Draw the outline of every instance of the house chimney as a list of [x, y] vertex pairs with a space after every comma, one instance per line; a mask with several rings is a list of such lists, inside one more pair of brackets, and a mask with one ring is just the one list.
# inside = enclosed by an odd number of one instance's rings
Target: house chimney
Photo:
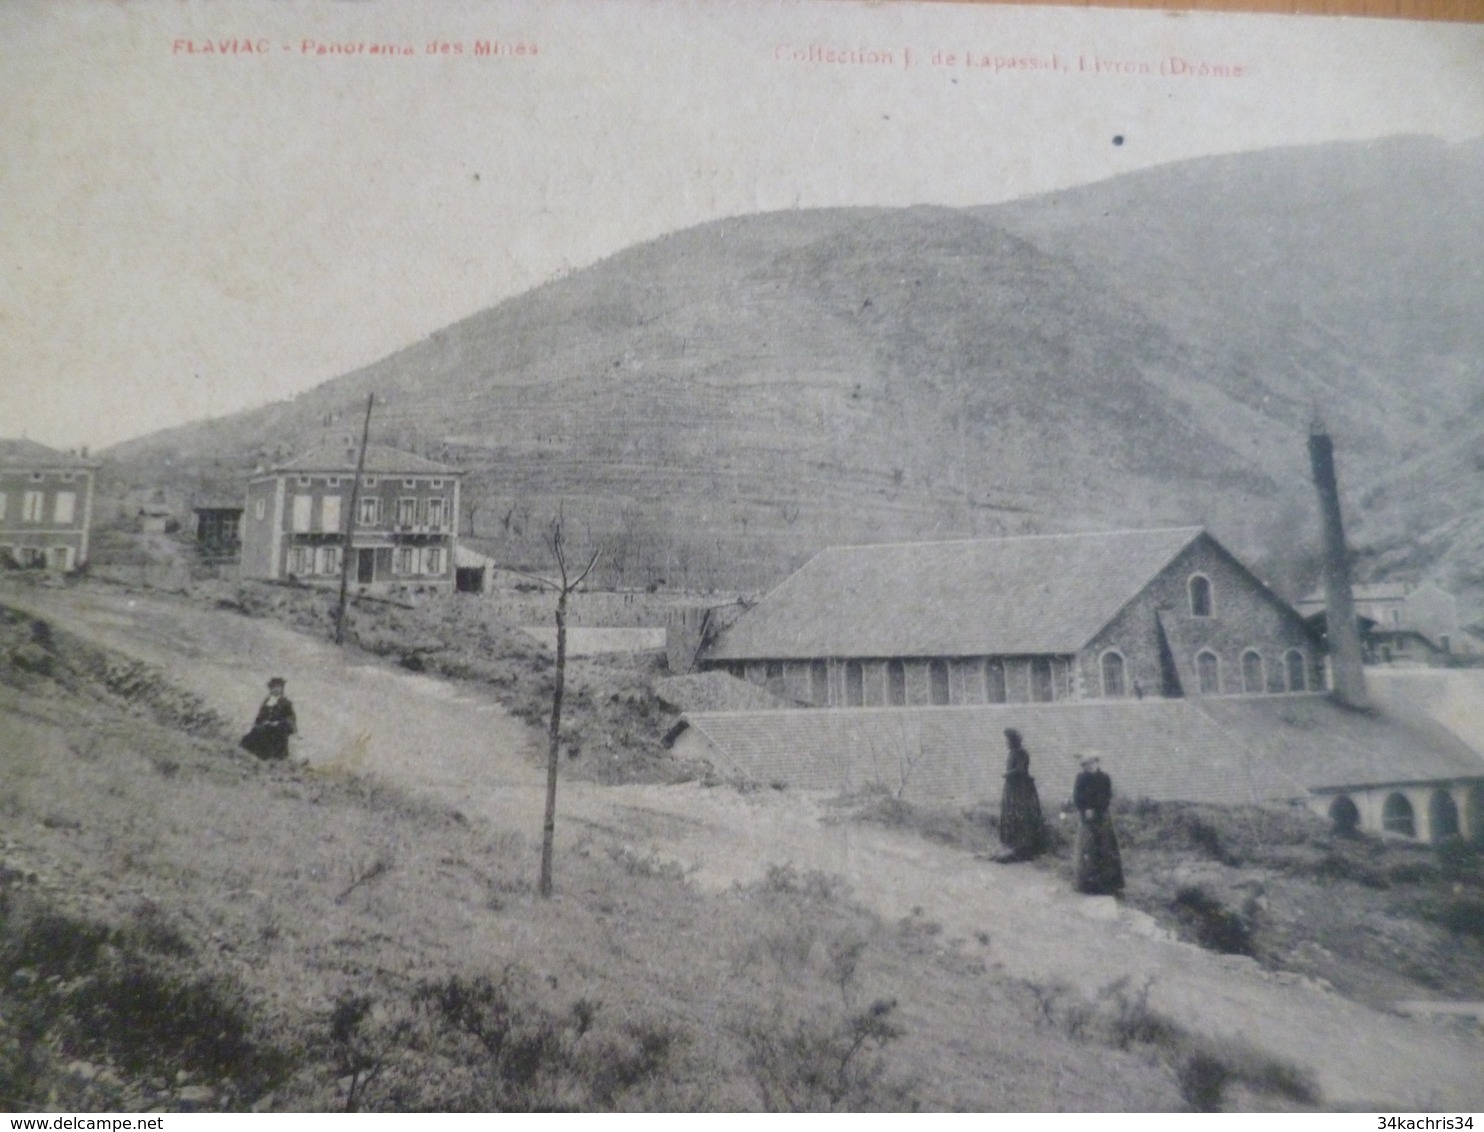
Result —
[[1344, 537], [1332, 441], [1320, 424], [1311, 427], [1309, 444], [1312, 472], [1319, 499], [1324, 538], [1324, 579], [1327, 634], [1333, 694], [1344, 703], [1357, 708], [1368, 706], [1358, 626], [1351, 585], [1348, 554]]

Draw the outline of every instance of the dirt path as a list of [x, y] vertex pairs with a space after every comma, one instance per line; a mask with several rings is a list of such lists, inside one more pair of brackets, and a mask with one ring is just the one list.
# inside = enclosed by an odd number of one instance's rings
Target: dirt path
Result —
[[[1376, 1012], [1315, 987], [1264, 973], [1250, 960], [1218, 956], [1167, 938], [1147, 916], [1108, 899], [1078, 897], [1039, 870], [995, 865], [913, 836], [833, 820], [823, 799], [771, 791], [750, 795], [697, 785], [609, 787], [567, 781], [561, 789], [558, 826], [562, 844], [598, 835], [679, 861], [703, 889], [759, 879], [773, 863], [844, 876], [856, 898], [892, 920], [914, 914], [942, 925], [944, 938], [980, 952], [1010, 975], [1044, 982], [1063, 981], [1089, 992], [1123, 977], [1136, 987], [1152, 979], [1151, 1003], [1198, 1033], [1238, 1037], [1314, 1070], [1328, 1104], [1428, 1111], [1484, 1108], [1484, 1043], [1477, 1033]], [[88, 638], [160, 666], [230, 719], [251, 720], [269, 674], [285, 675], [301, 721], [297, 752], [321, 769], [340, 767], [377, 775], [537, 840], [545, 778], [529, 754], [543, 739], [478, 692], [360, 658], [349, 658], [331, 646], [273, 623], [115, 590], [28, 591], [13, 602]]]

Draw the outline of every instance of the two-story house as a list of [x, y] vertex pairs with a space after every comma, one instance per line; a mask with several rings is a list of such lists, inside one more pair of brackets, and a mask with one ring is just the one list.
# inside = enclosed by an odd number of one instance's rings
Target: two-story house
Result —
[[[1461, 630], [1456, 597], [1429, 581], [1416, 586], [1405, 583], [1357, 583], [1353, 588], [1354, 607], [1361, 626], [1367, 664], [1436, 664], [1445, 662], [1449, 656], [1472, 653], [1476, 647], [1473, 636]], [[1322, 592], [1313, 592], [1296, 603], [1297, 609], [1316, 623], [1321, 623], [1326, 604]]]
[[368, 445], [358, 489], [355, 485], [358, 451], [354, 443], [330, 442], [250, 478], [241, 526], [241, 570], [243, 578], [292, 579], [310, 583], [338, 582], [347, 545], [351, 554], [350, 581], [364, 593], [401, 589], [454, 589], [461, 470], [384, 445]]
[[0, 567], [44, 568], [61, 572], [73, 571], [88, 561], [96, 461], [63, 453], [27, 439], [0, 439]]

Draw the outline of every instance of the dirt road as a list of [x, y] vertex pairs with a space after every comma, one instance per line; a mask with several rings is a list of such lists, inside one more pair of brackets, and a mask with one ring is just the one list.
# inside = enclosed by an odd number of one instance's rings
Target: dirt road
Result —
[[[751, 794], [697, 785], [609, 787], [565, 781], [559, 799], [559, 844], [586, 838], [610, 839], [678, 862], [706, 889], [756, 880], [774, 863], [844, 876], [856, 898], [889, 919], [915, 914], [942, 925], [944, 938], [975, 950], [1013, 977], [1070, 983], [1090, 993], [1116, 979], [1153, 980], [1150, 1002], [1197, 1033], [1238, 1037], [1313, 1070], [1329, 1105], [1432, 1111], [1484, 1108], [1484, 1041], [1474, 1032], [1374, 1011], [1308, 984], [1264, 973], [1251, 960], [1219, 956], [1170, 939], [1146, 916], [1109, 899], [1077, 897], [1044, 872], [979, 861], [964, 852], [893, 831], [833, 821], [825, 799], [773, 791]], [[381, 777], [537, 839], [545, 777], [531, 756], [544, 740], [475, 688], [456, 686], [343, 652], [278, 624], [121, 591], [81, 588], [0, 596], [93, 641], [159, 666], [229, 719], [250, 722], [269, 675], [284, 675], [301, 720], [297, 751], [320, 771], [343, 769]]]

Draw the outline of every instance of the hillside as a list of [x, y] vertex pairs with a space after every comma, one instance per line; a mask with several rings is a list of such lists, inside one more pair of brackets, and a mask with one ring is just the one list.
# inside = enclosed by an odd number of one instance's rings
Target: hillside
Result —
[[[843, 209], [766, 214], [713, 222], [635, 247], [443, 329], [380, 362], [263, 409], [147, 436], [106, 453], [125, 484], [234, 492], [253, 463], [288, 453], [323, 426], [353, 432], [367, 391], [378, 394], [377, 436], [462, 462], [471, 472], [465, 521], [518, 559], [537, 555], [533, 533], [559, 500], [592, 537], [608, 540], [614, 581], [760, 586], [824, 543], [1202, 521], [1284, 583], [1301, 584], [1313, 518], [1302, 437], [1316, 411], [1336, 433], [1355, 533], [1382, 542], [1422, 521], [1410, 501], [1427, 501], [1429, 530], [1480, 506], [1477, 468], [1436, 467], [1438, 451], [1479, 452], [1465, 397], [1481, 378], [1484, 224], [1477, 192], [1484, 147], [1402, 139], [1374, 145], [1334, 145], [1199, 160], [1133, 174], [1077, 190], [986, 208]], [[1453, 540], [1407, 568], [1456, 585], [1464, 572]]]

